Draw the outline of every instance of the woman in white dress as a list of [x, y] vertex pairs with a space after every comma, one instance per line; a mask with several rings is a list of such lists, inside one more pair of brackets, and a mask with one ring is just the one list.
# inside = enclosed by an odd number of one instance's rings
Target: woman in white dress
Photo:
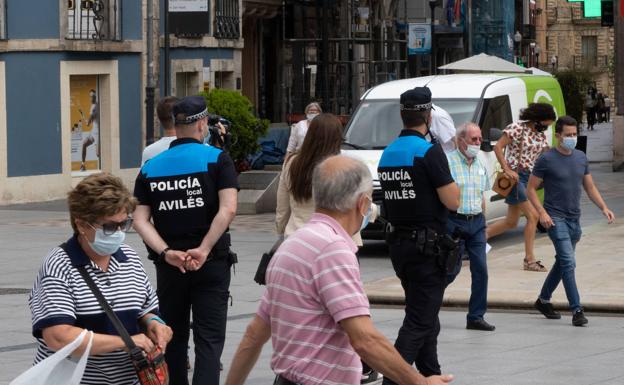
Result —
[[287, 152], [285, 162], [291, 157], [293, 153], [298, 152], [302, 145], [306, 134], [308, 130], [311, 121], [322, 112], [322, 110], [319, 104], [314, 101], [306, 106], [304, 111], [306, 115], [306, 119], [300, 121], [292, 127], [287, 148]]

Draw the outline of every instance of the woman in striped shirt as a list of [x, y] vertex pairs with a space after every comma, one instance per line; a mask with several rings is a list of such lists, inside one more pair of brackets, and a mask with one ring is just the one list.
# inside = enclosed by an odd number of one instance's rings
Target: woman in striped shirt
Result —
[[[53, 249], [44, 260], [29, 297], [29, 304], [32, 315], [32, 332], [38, 343], [35, 362], [40, 362], [75, 339], [85, 329], [93, 331], [93, 342], [81, 384], [90, 385], [100, 384], [135, 385], [138, 381], [124, 343], [76, 267], [83, 266], [96, 284], [137, 345], [145, 351], [150, 352], [158, 346], [164, 351], [172, 335], [171, 329], [158, 317], [158, 301], [140, 260], [135, 251], [123, 243], [125, 232], [131, 228], [132, 219], [129, 215], [134, 211], [137, 202], [118, 177], [103, 172], [84, 178], [68, 195], [70, 219], [74, 234], [66, 243]], [[73, 355], [80, 356], [88, 343], [86, 338]]]

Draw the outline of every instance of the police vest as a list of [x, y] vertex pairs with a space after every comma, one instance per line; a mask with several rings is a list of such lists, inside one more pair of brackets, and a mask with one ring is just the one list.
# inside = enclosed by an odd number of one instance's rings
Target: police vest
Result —
[[[159, 234], [171, 248], [184, 250], [199, 246], [219, 208], [218, 191], [225, 188], [238, 188], [237, 175], [232, 161], [228, 154], [215, 147], [205, 145], [194, 139], [180, 138], [171, 143], [170, 149], [149, 160], [142, 168], [135, 185], [135, 195], [141, 204], [150, 206], [154, 225]], [[227, 246], [219, 243], [228, 242], [223, 235], [215, 247], [222, 248]]]
[[447, 159], [439, 144], [433, 144], [427, 141], [422, 134], [412, 130], [403, 130], [398, 138], [385, 149], [381, 157], [378, 168], [378, 176], [383, 193], [383, 205], [386, 217], [393, 226], [422, 227], [430, 227], [444, 232], [448, 211], [439, 199], [436, 189], [453, 182], [448, 165]]

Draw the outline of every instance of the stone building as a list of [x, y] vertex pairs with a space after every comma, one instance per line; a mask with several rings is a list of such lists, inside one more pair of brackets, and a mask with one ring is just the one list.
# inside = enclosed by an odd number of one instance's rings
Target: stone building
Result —
[[541, 12], [541, 28], [538, 26], [537, 37], [538, 45], [542, 47], [539, 59], [542, 69], [587, 69], [592, 73], [597, 91], [614, 98], [614, 71], [613, 64], [615, 48], [614, 43], [614, 27], [602, 27], [600, 17], [585, 18], [583, 11], [583, 2], [569, 2], [565, 0], [538, 0], [537, 5]]
[[241, 0], [169, 0], [170, 22], [170, 80], [168, 90], [164, 86], [164, 0], [52, 0], [33, 2], [18, 0], [0, 0], [0, 204], [49, 200], [64, 198], [67, 191], [88, 174], [103, 171], [114, 173], [131, 185], [137, 174], [146, 140], [147, 111], [145, 102], [148, 88], [155, 92], [156, 98], [164, 94], [188, 95], [213, 87], [241, 89], [241, 57], [243, 44], [240, 30]]

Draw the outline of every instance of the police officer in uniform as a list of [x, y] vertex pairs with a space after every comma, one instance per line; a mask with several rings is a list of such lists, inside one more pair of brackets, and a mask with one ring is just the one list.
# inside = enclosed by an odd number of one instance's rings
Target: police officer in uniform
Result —
[[[431, 91], [425, 87], [417, 87], [403, 93], [400, 97], [400, 112], [404, 127], [397, 139], [384, 150], [378, 168], [378, 174], [383, 192], [383, 206], [390, 225], [388, 240], [392, 264], [405, 292], [406, 303], [404, 320], [394, 346], [409, 364], [414, 364], [424, 376], [439, 375], [441, 371], [437, 356], [437, 339], [440, 329], [438, 315], [444, 293], [447, 264], [453, 247], [445, 235], [445, 228], [448, 210], [456, 211], [459, 205], [459, 190], [451, 175], [446, 157], [440, 145], [430, 143], [425, 139], [431, 123]], [[384, 378], [384, 384], [395, 384], [390, 379]]]
[[187, 352], [191, 309], [193, 316], [193, 332], [195, 348], [195, 367], [192, 384], [219, 385], [219, 361], [224, 346], [230, 278], [230, 238], [228, 227], [235, 215], [238, 189], [237, 175], [231, 158], [224, 150], [202, 144], [208, 132], [206, 103], [202, 97], [185, 97], [173, 106], [177, 139], [172, 142], [169, 149], [146, 162], [136, 180], [135, 191], [139, 204], [134, 214], [136, 229], [148, 247], [149, 257], [155, 263], [157, 275], [157, 289], [162, 317], [173, 330], [174, 336], [166, 351], [166, 358], [169, 368], [171, 385], [188, 385]]

